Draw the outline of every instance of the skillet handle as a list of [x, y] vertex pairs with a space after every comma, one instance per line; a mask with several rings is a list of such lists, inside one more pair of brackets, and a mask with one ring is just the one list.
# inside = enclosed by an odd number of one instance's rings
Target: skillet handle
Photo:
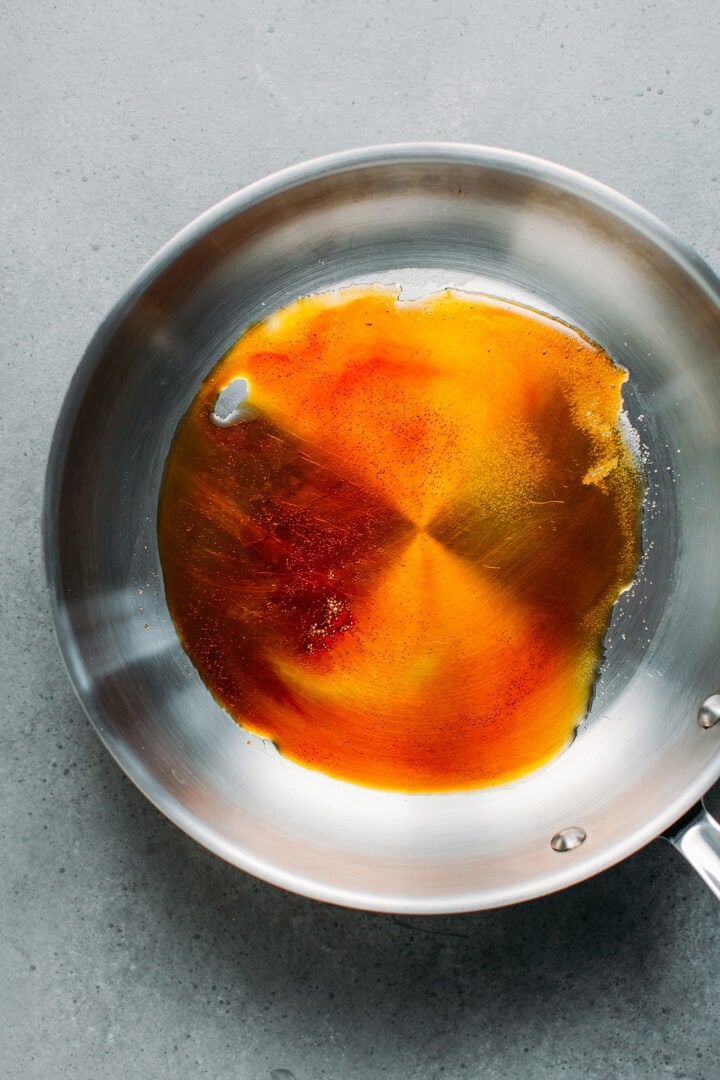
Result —
[[663, 834], [689, 863], [705, 882], [717, 898], [720, 899], [720, 825], [709, 813], [701, 800], [677, 822]]

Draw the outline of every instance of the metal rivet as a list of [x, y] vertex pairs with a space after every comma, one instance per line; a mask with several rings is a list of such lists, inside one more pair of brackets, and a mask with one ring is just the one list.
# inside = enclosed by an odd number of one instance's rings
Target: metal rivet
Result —
[[565, 852], [573, 850], [581, 845], [585, 840], [587, 836], [586, 832], [581, 826], [571, 826], [557, 832], [553, 837], [551, 841], [551, 846], [555, 852]]
[[720, 719], [720, 694], [714, 694], [706, 699], [703, 703], [698, 714], [698, 723], [703, 729], [708, 729], [714, 726]]

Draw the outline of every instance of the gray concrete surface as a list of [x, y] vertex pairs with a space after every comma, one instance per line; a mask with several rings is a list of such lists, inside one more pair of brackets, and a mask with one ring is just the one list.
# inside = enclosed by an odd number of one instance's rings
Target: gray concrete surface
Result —
[[0, 1076], [13, 1080], [61, 1078], [263, 1080], [470, 1080], [474, 1078], [658, 1078], [710, 1080], [718, 1076], [719, 910], [710, 895], [668, 846], [658, 842], [616, 869], [563, 894], [517, 908], [444, 919], [392, 918], [322, 906], [252, 880], [205, 853], [157, 814], [109, 761], [76, 702], [53, 641], [40, 550], [39, 513], [47, 448], [64, 389], [95, 325], [143, 262], [179, 227], [236, 187], [298, 159], [362, 143], [433, 138], [484, 142], [540, 154], [590, 173], [647, 205], [720, 270], [720, 28], [714, 0], [649, 1], [414, 0], [349, 0], [96, 2], [32, 0], [2, 7], [2, 300], [0, 438], [2, 749], [0, 760]]

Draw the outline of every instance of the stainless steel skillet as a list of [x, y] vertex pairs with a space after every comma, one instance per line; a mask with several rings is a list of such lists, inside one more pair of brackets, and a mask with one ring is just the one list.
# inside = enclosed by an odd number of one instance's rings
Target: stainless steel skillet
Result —
[[[75, 374], [59, 417], [48, 467], [44, 523], [46, 559], [58, 637], [72, 680], [97, 731], [122, 768], [159, 809], [206, 847], [246, 871], [313, 898], [375, 910], [429, 913], [473, 910], [526, 900], [579, 881], [619, 861], [674, 825], [673, 840], [720, 896], [720, 829], [697, 803], [720, 773], [720, 543], [720, 284], [706, 265], [648, 213], [597, 182], [544, 161], [488, 148], [447, 144], [413, 144], [363, 149], [309, 162], [252, 185], [213, 208], [173, 239], [145, 268], [98, 330]], [[551, 764], [513, 784], [461, 794], [412, 796], [355, 787], [290, 764], [270, 744], [243, 731], [215, 703], [180, 646], [165, 604], [156, 540], [156, 508], [163, 467], [173, 433], [203, 377], [250, 323], [301, 295], [355, 281], [391, 281], [419, 293], [453, 285], [524, 301], [575, 324], [630, 370], [625, 409], [641, 445], [648, 487], [643, 524], [645, 554], [635, 585], [617, 604], [592, 708], [571, 747]]]

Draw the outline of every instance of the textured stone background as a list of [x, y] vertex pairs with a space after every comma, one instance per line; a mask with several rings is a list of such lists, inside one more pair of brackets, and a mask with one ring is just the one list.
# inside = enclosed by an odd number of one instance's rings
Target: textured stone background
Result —
[[0, 435], [2, 750], [0, 757], [0, 1074], [10, 1080], [61, 1078], [263, 1080], [463, 1080], [473, 1078], [658, 1078], [713, 1080], [717, 1076], [718, 906], [667, 844], [655, 844], [615, 870], [563, 894], [509, 910], [441, 919], [395, 918], [329, 908], [258, 883], [208, 855], [157, 814], [110, 762], [74, 698], [53, 640], [40, 552], [39, 516], [46, 456], [55, 417], [73, 369], [99, 319], [156, 248], [203, 209], [245, 183], [302, 158], [365, 143], [436, 138], [483, 142], [530, 152], [582, 169], [648, 206], [720, 270], [720, 23], [714, 0], [536, 2], [529, 0], [404, 0], [248, 2], [35, 0], [2, 7], [0, 40], [3, 240]]

